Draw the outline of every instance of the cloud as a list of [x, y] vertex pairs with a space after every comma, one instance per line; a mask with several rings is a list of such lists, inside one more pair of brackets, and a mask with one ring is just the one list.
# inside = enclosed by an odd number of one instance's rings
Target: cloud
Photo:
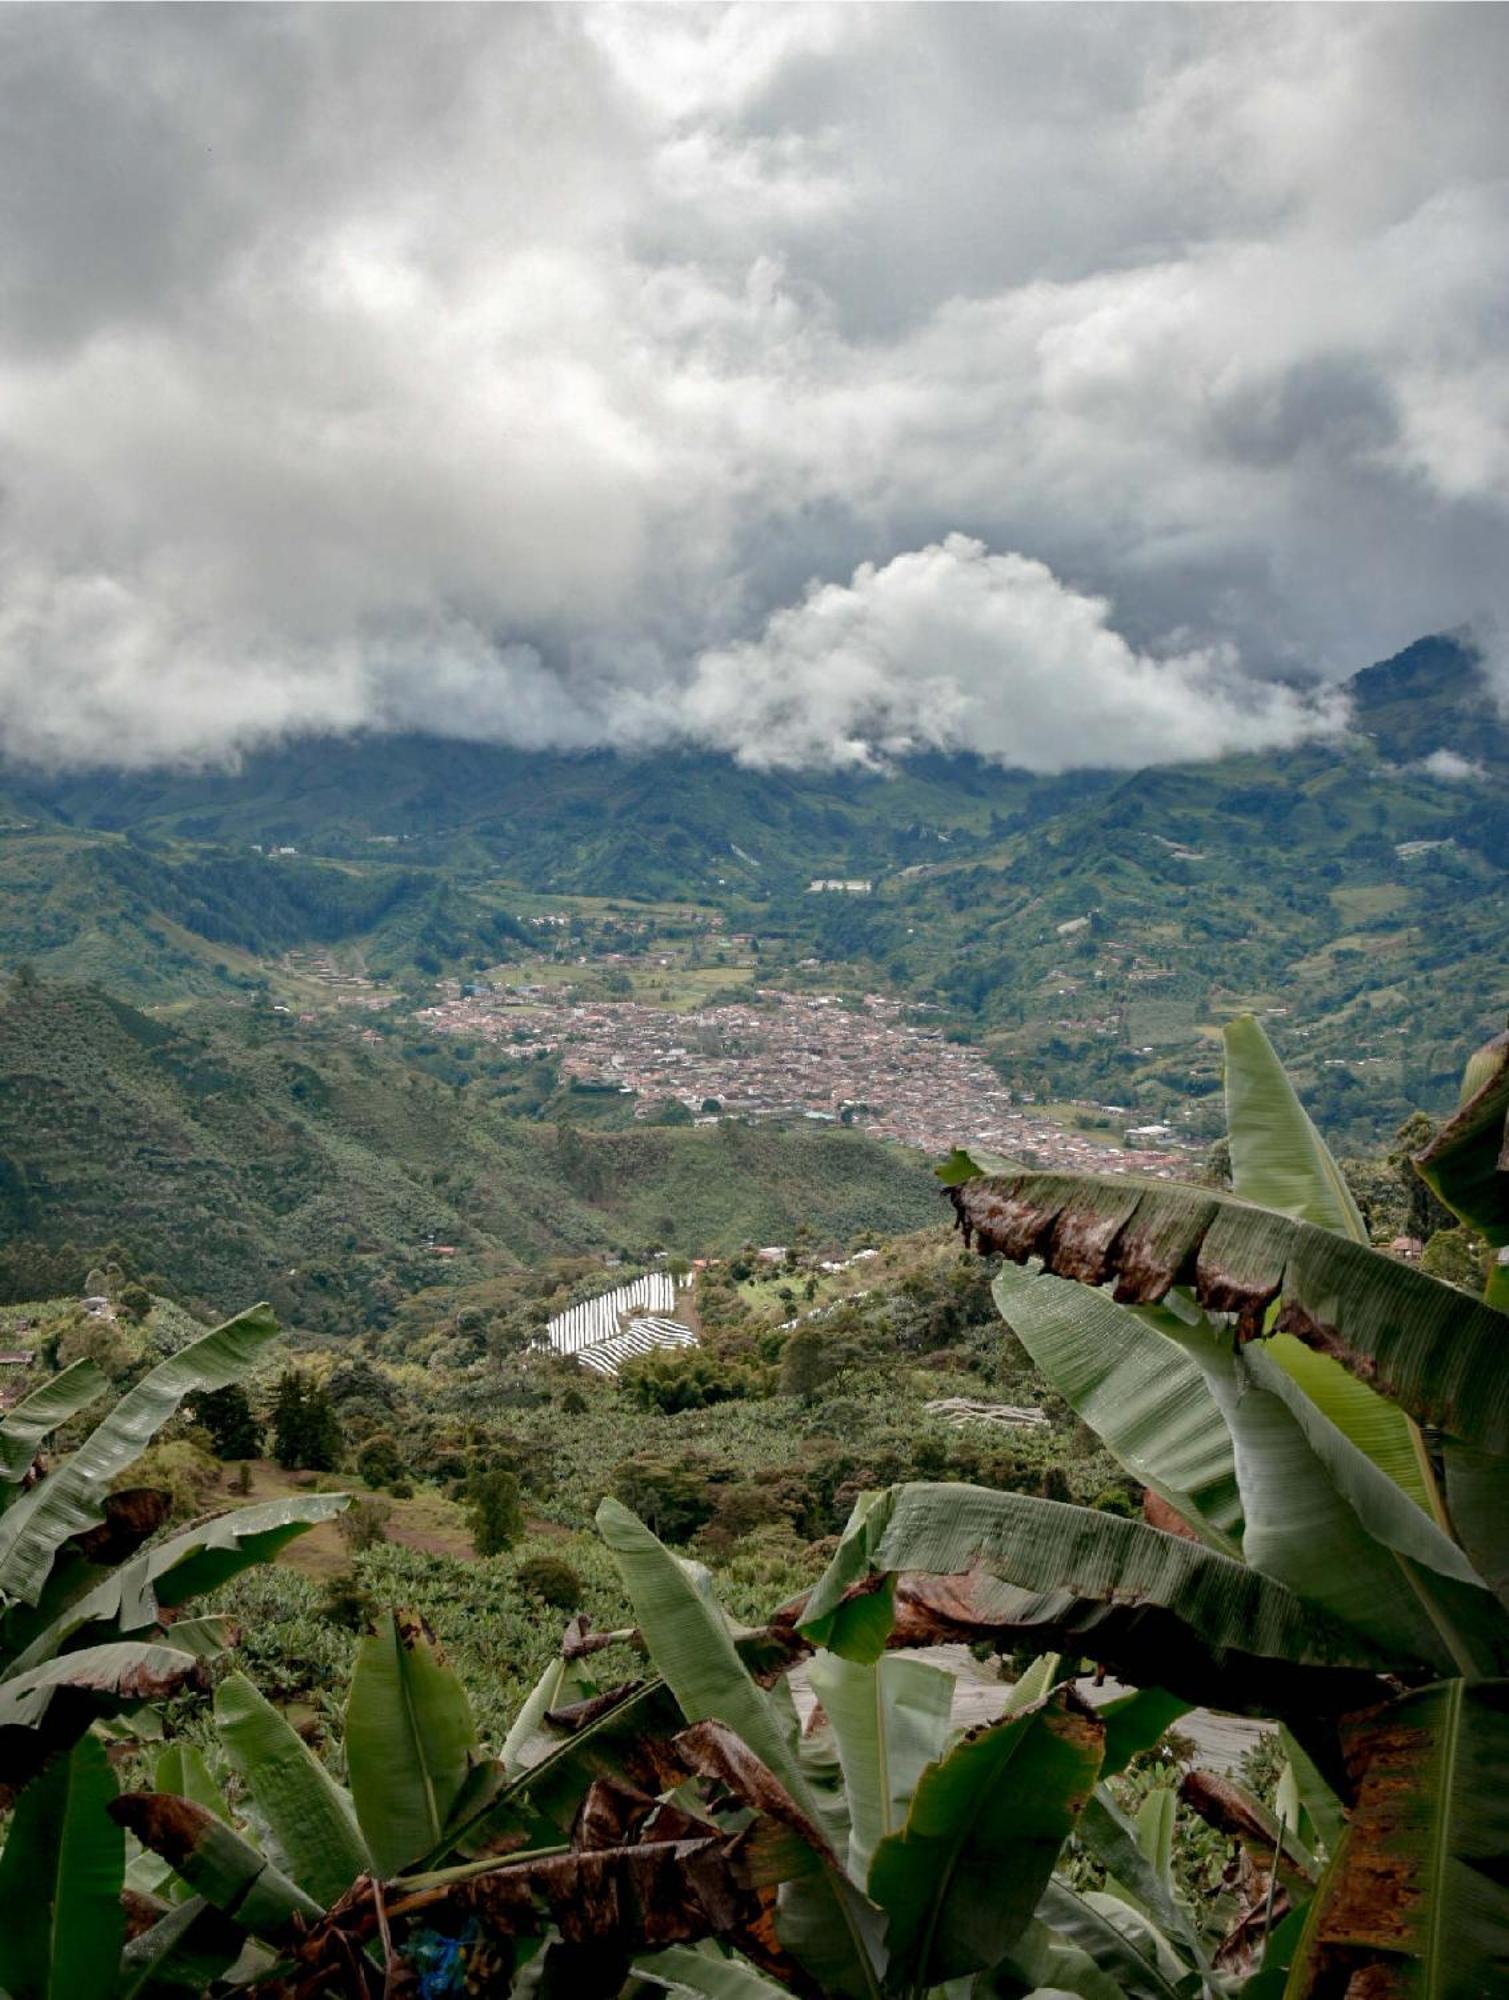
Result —
[[[1210, 754], [1254, 731], [1293, 741], [1329, 714], [1274, 682], [1340, 676], [1428, 632], [1509, 614], [1509, 356], [1501, 305], [1509, 279], [1509, 16], [1495, 8], [58, 9], [13, 6], [0, 19], [0, 750], [52, 762], [215, 758], [306, 729], [421, 728], [543, 746], [709, 741], [755, 760], [948, 737], [1053, 768], [1136, 741]], [[1070, 686], [1125, 702], [1121, 735], [1058, 699]], [[744, 674], [748, 728], [725, 690]]]
[[1108, 603], [1065, 588], [1043, 564], [1014, 554], [990, 554], [979, 541], [952, 534], [944, 542], [857, 570], [850, 584], [815, 587], [801, 604], [774, 614], [759, 640], [704, 654], [683, 706], [693, 732], [755, 766], [861, 765], [923, 749], [970, 750], [1008, 765], [1048, 774], [1083, 765], [1126, 768], [1290, 745], [1343, 728], [1348, 706], [1334, 689], [1313, 695], [1243, 677], [1230, 650], [1206, 649], [1158, 656], [1136, 651], [1108, 624]]
[[1442, 746], [1421, 760], [1418, 768], [1426, 775], [1446, 783], [1460, 783], [1484, 780], [1487, 776], [1486, 768], [1481, 762], [1469, 758]]

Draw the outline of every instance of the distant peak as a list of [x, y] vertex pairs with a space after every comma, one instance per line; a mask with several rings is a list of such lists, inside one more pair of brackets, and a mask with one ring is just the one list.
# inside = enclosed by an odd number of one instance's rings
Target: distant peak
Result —
[[1360, 711], [1403, 700], [1458, 701], [1481, 693], [1478, 651], [1464, 635], [1442, 634], [1423, 637], [1393, 657], [1358, 671], [1347, 684]]

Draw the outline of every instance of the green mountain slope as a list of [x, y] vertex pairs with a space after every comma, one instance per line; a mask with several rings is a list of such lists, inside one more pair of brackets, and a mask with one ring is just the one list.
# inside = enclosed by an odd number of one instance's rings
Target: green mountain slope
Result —
[[[759, 774], [706, 755], [538, 757], [498, 747], [406, 737], [308, 741], [250, 759], [236, 772], [0, 776], [0, 966], [30, 958], [49, 975], [92, 979], [145, 1004], [244, 990], [287, 950], [336, 950], [346, 968], [412, 986], [537, 952], [539, 897], [696, 900], [732, 934], [757, 935], [766, 983], [885, 988], [941, 1009], [943, 1024], [982, 1040], [1009, 1081], [1040, 1096], [1093, 1096], [1162, 1119], [1216, 1088], [1215, 1029], [1231, 1010], [1258, 1007], [1332, 1130], [1367, 1138], [1415, 1104], [1443, 1107], [1453, 1087], [1458, 1051], [1498, 1025], [1509, 980], [1509, 734], [1471, 654], [1454, 640], [1434, 637], [1353, 677], [1354, 730], [1338, 743], [1137, 772], [1039, 779], [961, 758], [917, 758], [892, 774]], [[810, 880], [834, 876], [872, 881], [868, 895], [808, 894]], [[574, 955], [610, 948], [583, 936]]]
[[[116, 1239], [192, 1297], [213, 1305], [268, 1295], [297, 1323], [345, 1327], [380, 1320], [399, 1296], [449, 1271], [474, 1276], [518, 1261], [663, 1241], [686, 1252], [731, 1249], [749, 1238], [783, 1240], [803, 1219], [845, 1241], [861, 1228], [901, 1229], [936, 1220], [937, 1199], [923, 1160], [846, 1131], [710, 1128], [582, 1132], [508, 1118], [356, 1038], [345, 1024], [303, 1027], [269, 1010], [237, 1009], [170, 1025], [88, 988], [18, 981], [0, 1007], [0, 1237], [98, 1245]], [[436, 1260], [435, 1242], [454, 1247], [455, 1259]]]

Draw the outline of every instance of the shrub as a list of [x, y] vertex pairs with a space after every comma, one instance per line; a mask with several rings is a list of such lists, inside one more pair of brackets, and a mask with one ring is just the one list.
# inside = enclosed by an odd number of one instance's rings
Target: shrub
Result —
[[357, 1553], [387, 1541], [387, 1528], [392, 1512], [390, 1502], [378, 1498], [364, 1497], [355, 1499], [339, 1517], [337, 1523], [339, 1533], [350, 1551]]
[[468, 1509], [473, 1540], [480, 1556], [491, 1556], [510, 1549], [523, 1532], [524, 1524], [518, 1475], [510, 1470], [496, 1469], [473, 1476], [468, 1486]]
[[333, 1575], [326, 1584], [319, 1608], [322, 1617], [345, 1630], [361, 1631], [371, 1622], [377, 1611], [376, 1601], [351, 1570]]
[[559, 1558], [550, 1556], [535, 1556], [522, 1563], [516, 1573], [516, 1580], [520, 1588], [554, 1608], [569, 1612], [575, 1610], [581, 1601], [584, 1586], [578, 1574], [570, 1564]]
[[404, 1460], [397, 1442], [390, 1433], [379, 1432], [369, 1438], [357, 1454], [356, 1467], [362, 1479], [372, 1486], [386, 1486], [403, 1477], [405, 1472]]

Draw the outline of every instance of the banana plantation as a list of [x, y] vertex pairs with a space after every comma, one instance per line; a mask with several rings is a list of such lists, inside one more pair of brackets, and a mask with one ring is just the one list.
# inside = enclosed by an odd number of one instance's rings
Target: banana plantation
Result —
[[[313, 1491], [167, 1530], [161, 1496], [121, 1479], [186, 1399], [242, 1380], [278, 1336], [270, 1313], [255, 1308], [161, 1362], [85, 1433], [105, 1380], [88, 1360], [68, 1368], [0, 1420], [0, 1992], [14, 2000], [501, 1995], [656, 1995], [1125, 2000], [1487, 2000], [1509, 1988], [1509, 1264], [1497, 1262], [1481, 1299], [1374, 1249], [1345, 1182], [1254, 1021], [1226, 1030], [1230, 1191], [1118, 1175], [1071, 1177], [959, 1151], [939, 1170], [968, 1245], [1000, 1263], [993, 1290], [1005, 1329], [1144, 1493], [1141, 1519], [983, 1486], [910, 1482], [861, 1495], [817, 1585], [749, 1627], [724, 1614], [707, 1571], [669, 1550], [616, 1499], [596, 1519], [634, 1612], [630, 1628], [599, 1633], [578, 1617], [500, 1745], [481, 1742], [467, 1692], [418, 1618], [384, 1610], [359, 1645], [338, 1741], [322, 1756], [236, 1666], [232, 1631], [195, 1604], [345, 1504]], [[1192, 1898], [1171, 1864], [1172, 1791], [1130, 1810], [1123, 1776], [1196, 1709], [1271, 1725], [1282, 1771], [1267, 1803], [1233, 1778], [1191, 1768], [1178, 1793], [1231, 1856], [1220, 1896]], [[1415, 1163], [1428, 1187], [1498, 1253], [1509, 1255], [1509, 1036], [1469, 1063], [1458, 1110]], [[997, 1718], [962, 1730], [940, 1646], [1003, 1656], [1011, 1682]], [[803, 1720], [790, 1680], [797, 1665], [816, 1699]], [[1124, 1691], [1092, 1702], [1096, 1673]]]

